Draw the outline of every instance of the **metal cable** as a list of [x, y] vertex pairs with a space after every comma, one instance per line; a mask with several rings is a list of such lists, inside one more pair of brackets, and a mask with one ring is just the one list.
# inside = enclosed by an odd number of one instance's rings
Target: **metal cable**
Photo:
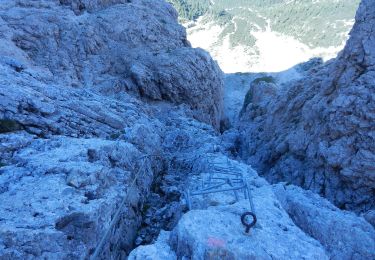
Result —
[[[120, 205], [111, 221], [109, 228], [106, 231], [96, 248], [94, 252], [90, 257], [90, 260], [94, 260], [98, 258], [98, 257], [102, 251], [103, 247], [107, 241], [111, 231], [117, 222], [120, 216], [120, 214], [125, 204], [128, 197], [127, 195], [129, 190], [131, 190], [140, 176], [141, 178], [146, 172], [146, 170], [143, 170], [142, 176], [139, 174], [136, 174], [131, 184], [127, 190], [125, 195], [120, 204]], [[153, 156], [157, 157], [157, 155], [146, 155], [141, 157], [140, 156], [139, 160], [142, 160], [148, 157], [153, 157]], [[143, 160], [143, 162], [139, 169], [138, 173], [145, 167], [143, 167], [145, 162]]]

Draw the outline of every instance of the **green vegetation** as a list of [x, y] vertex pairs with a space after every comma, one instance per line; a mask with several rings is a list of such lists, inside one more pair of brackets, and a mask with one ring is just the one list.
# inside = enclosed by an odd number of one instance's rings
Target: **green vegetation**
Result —
[[207, 12], [210, 6], [210, 1], [208, 0], [166, 0], [169, 2], [175, 7], [179, 14], [180, 18], [190, 20], [194, 20], [196, 19]]
[[148, 209], [152, 208], [151, 207], [151, 205], [147, 203], [144, 203], [141, 210], [143, 216], [144, 215], [147, 213]]
[[274, 83], [275, 83], [275, 78], [271, 76], [265, 76], [257, 78], [256, 79], [252, 81], [250, 85], [250, 89], [248, 91], [245, 96], [244, 101], [242, 108], [240, 112], [241, 115], [243, 112], [250, 103], [251, 102], [253, 98], [252, 93], [252, 86], [261, 82]]
[[352, 26], [346, 22], [353, 19], [359, 4], [360, 0], [346, 1], [335, 1], [327, 0], [317, 3], [313, 3], [310, 1], [299, 1], [299, 4], [290, 4], [287, 9], [280, 5], [276, 5], [273, 7], [268, 9], [267, 16], [272, 17], [272, 29], [276, 31], [281, 32], [288, 35], [293, 36], [311, 47], [317, 46], [326, 47], [339, 45], [347, 38], [344, 32]]
[[3, 167], [8, 166], [4, 163], [0, 162], [0, 168]]
[[164, 24], [167, 24], [167, 21], [164, 19], [159, 20]]
[[218, 25], [223, 26], [230, 24], [231, 21], [233, 17], [230, 13], [224, 10], [219, 10], [211, 9], [207, 14], [209, 15], [210, 19], [216, 20], [215, 21]]
[[256, 79], [252, 81], [251, 85], [257, 84], [261, 82], [274, 83], [275, 83], [275, 78], [271, 76], [264, 76], [262, 77], [256, 78]]
[[0, 134], [3, 133], [12, 132], [20, 130], [22, 130], [22, 127], [17, 121], [8, 119], [1, 119], [0, 122]]
[[121, 131], [115, 132], [109, 135], [109, 139], [111, 140], [115, 140], [120, 138], [121, 136], [125, 134], [125, 131], [123, 130]]
[[209, 0], [169, 0], [175, 7], [183, 19], [194, 20], [205, 13], [204, 23], [212, 21], [224, 27], [224, 32], [219, 36], [222, 38], [229, 36], [233, 46], [241, 45], [248, 46], [253, 46], [256, 40], [250, 31], [266, 30], [268, 23], [272, 30], [282, 34], [294, 37], [303, 43], [311, 47], [319, 47], [340, 46], [346, 39], [346, 33], [351, 27], [350, 21], [354, 19], [355, 13], [358, 7], [360, 0], [323, 0], [316, 2], [309, 0], [297, 0], [293, 1], [277, 0], [214, 0], [212, 5]]

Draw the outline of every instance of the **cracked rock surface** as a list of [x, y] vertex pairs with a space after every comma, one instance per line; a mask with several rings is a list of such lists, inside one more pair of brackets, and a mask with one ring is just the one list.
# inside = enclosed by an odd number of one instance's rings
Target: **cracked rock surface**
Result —
[[[177, 23], [176, 11], [166, 2], [159, 0], [2, 0], [0, 6], [0, 259], [84, 259], [96, 255], [98, 259], [210, 259], [214, 258], [233, 259], [250, 258], [317, 259], [374, 258], [375, 232], [371, 224], [371, 210], [363, 217], [336, 207], [317, 195], [288, 184], [271, 185], [246, 163], [239, 161], [241, 131], [231, 129], [222, 135], [218, 132], [222, 118], [223, 83], [221, 70], [205, 51], [189, 47], [184, 28]], [[222, 170], [235, 168], [242, 173], [252, 192], [258, 220], [250, 235], [245, 234], [240, 221], [241, 214], [250, 207], [241, 195], [238, 200], [229, 192], [194, 197], [192, 210], [188, 211], [184, 191], [197, 185], [192, 178], [219, 170], [212, 167], [215, 162]], [[344, 199], [352, 184], [356, 182], [363, 202], [355, 205], [365, 208], [370, 206], [368, 198], [372, 177], [366, 173], [343, 183], [339, 176], [335, 179], [343, 188], [335, 190], [325, 182], [326, 190]], [[347, 91], [352, 90], [352, 84], [371, 101], [365, 80], [371, 80], [371, 65], [363, 72], [359, 66], [353, 71], [349, 65], [340, 80], [347, 80]], [[370, 160], [344, 168], [350, 170], [371, 168], [372, 150], [363, 143], [355, 155]], [[359, 58], [348, 51], [319, 74], [322, 78], [339, 64], [351, 61], [355, 64]], [[372, 2], [364, 0], [357, 16], [358, 21], [372, 17]], [[353, 140], [353, 145], [370, 136], [365, 130], [372, 127], [360, 120], [360, 130]], [[301, 159], [300, 143], [295, 140], [286, 146], [278, 145], [278, 151], [287, 151], [295, 146]], [[356, 31], [366, 29], [366, 23], [357, 22], [350, 44], [357, 45]], [[254, 94], [263, 106], [270, 104], [258, 88]], [[372, 48], [370, 40], [362, 49], [365, 54]], [[267, 92], [277, 96], [276, 86], [271, 85]], [[268, 109], [260, 106], [256, 113], [262, 114]], [[364, 58], [363, 65], [371, 64], [371, 58]], [[338, 156], [347, 153], [339, 147]], [[371, 109], [371, 104], [357, 109]], [[330, 131], [336, 137], [342, 132]], [[341, 88], [335, 88], [332, 93], [339, 93]], [[267, 151], [268, 144], [258, 151]], [[305, 90], [313, 99], [313, 92]], [[276, 129], [270, 124], [268, 131]]]
[[278, 86], [272, 83], [261, 82], [249, 92], [249, 102], [243, 112], [239, 129], [242, 141], [242, 157], [271, 182], [286, 181], [321, 194], [340, 208], [368, 214], [375, 206], [375, 134], [375, 74], [374, 70], [375, 56], [374, 26], [375, 22], [375, 1], [363, 0], [358, 9], [355, 23], [345, 47], [338, 57], [317, 68], [305, 77], [291, 84]]
[[[170, 4], [160, 0], [34, 0], [0, 1], [0, 232], [0, 259], [75, 259], [88, 257], [95, 253], [101, 258], [124, 258], [133, 247], [143, 218], [142, 209], [155, 177], [162, 173], [166, 158], [161, 143], [171, 130], [166, 123], [167, 118], [180, 124], [193, 120], [198, 128], [219, 129], [222, 111], [222, 72], [218, 66], [204, 50], [190, 48], [184, 28], [177, 23], [177, 14]], [[99, 249], [99, 243], [105, 239], [105, 245]]]
[[[249, 235], [245, 233], [245, 228], [241, 223], [241, 215], [250, 209], [249, 201], [240, 195], [238, 202], [232, 192], [225, 192], [195, 196], [192, 202], [192, 209], [183, 215], [171, 232], [165, 233], [152, 244], [145, 246], [140, 246], [131, 252], [131, 259], [152, 259], [162, 255], [169, 259], [181, 259], [185, 258], [198, 259], [245, 259], [249, 258], [258, 259], [315, 259], [319, 258], [326, 259], [372, 259], [374, 255], [375, 230], [365, 219], [351, 212], [341, 210], [319, 195], [292, 185], [271, 185], [247, 165], [228, 158], [224, 153], [224, 146], [221, 151], [203, 150], [196, 153], [196, 159], [192, 162], [192, 173], [204, 176], [213, 161], [222, 168], [234, 167], [242, 171], [250, 186], [258, 222], [251, 230]], [[194, 181], [190, 181], [189, 187], [198, 184]], [[198, 156], [200, 152], [204, 152], [204, 156]]]

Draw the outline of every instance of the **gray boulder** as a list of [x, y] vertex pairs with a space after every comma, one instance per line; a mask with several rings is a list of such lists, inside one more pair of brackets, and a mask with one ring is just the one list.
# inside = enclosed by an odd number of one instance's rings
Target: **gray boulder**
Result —
[[131, 260], [177, 260], [177, 257], [174, 251], [170, 248], [169, 241], [170, 232], [162, 231], [161, 232], [156, 242], [150, 245], [140, 246], [138, 247], [129, 254], [128, 259]]
[[184, 215], [175, 229], [172, 233], [171, 244], [179, 258], [187, 257], [193, 259], [271, 259], [275, 258], [290, 259], [297, 259], [301, 258], [310, 259], [314, 259], [318, 258], [325, 259], [329, 258], [321, 244], [307, 235], [297, 227], [292, 222], [282, 208], [278, 209], [270, 197], [271, 193], [265, 188], [256, 190], [255, 204], [258, 206], [257, 214], [259, 223], [252, 229], [250, 234], [246, 234], [240, 220], [241, 214], [248, 209], [248, 203], [246, 200], [241, 203], [225, 207], [215, 207], [204, 210], [193, 210]]
[[196, 112], [196, 117], [219, 128], [222, 111], [223, 83], [221, 70], [205, 51], [198, 49], [192, 49], [186, 38], [185, 29], [177, 23], [177, 14], [170, 4], [160, 0], [112, 1], [86, 0], [82, 1], [2, 1], [0, 8], [0, 34], [5, 36], [0, 40], [0, 62], [26, 77], [31, 74], [45, 83], [94, 90], [102, 95], [118, 97], [125, 93], [129, 93], [156, 101], [169, 101], [177, 104], [186, 103]]
[[274, 186], [275, 193], [283, 207], [288, 212], [294, 223], [312, 237], [321, 242], [330, 254], [331, 259], [371, 259], [375, 258], [375, 230], [371, 225], [362, 218], [357, 216], [353, 213], [340, 210], [323, 198], [309, 191], [305, 191], [298, 187], [291, 185], [286, 186], [279, 184]]

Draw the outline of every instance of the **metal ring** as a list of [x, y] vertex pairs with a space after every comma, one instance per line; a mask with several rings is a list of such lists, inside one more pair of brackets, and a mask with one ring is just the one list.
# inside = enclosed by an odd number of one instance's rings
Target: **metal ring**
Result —
[[[245, 232], [249, 234], [250, 228], [254, 227], [257, 221], [257, 218], [255, 214], [251, 212], [246, 212], [241, 215], [241, 221], [242, 223], [246, 228]], [[246, 219], [247, 216], [251, 216], [253, 219], [254, 220], [250, 223], [247, 222]]]

